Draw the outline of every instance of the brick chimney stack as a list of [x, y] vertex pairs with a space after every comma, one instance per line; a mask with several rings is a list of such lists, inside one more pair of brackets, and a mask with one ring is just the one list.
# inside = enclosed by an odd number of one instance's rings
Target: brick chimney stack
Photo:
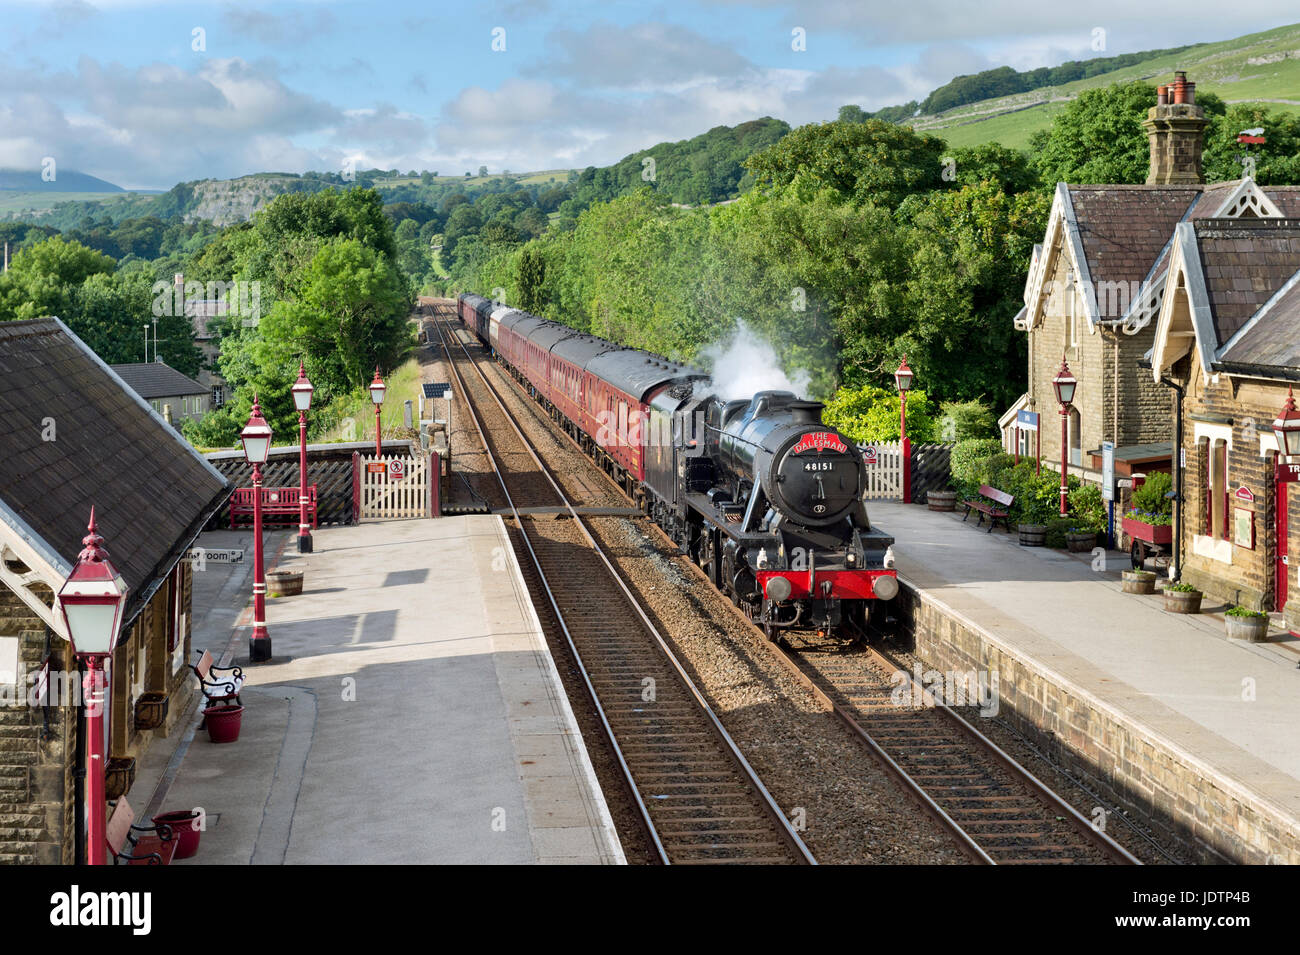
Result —
[[1185, 72], [1178, 71], [1174, 83], [1158, 87], [1157, 104], [1149, 110], [1143, 125], [1149, 137], [1150, 163], [1147, 184], [1203, 184], [1202, 157], [1204, 131], [1208, 124], [1202, 108], [1195, 103], [1195, 84], [1186, 80]]

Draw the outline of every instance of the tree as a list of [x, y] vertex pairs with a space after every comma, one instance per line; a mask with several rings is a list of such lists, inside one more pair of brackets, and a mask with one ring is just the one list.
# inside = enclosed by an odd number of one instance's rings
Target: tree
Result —
[[873, 119], [860, 123], [836, 122], [803, 126], [744, 162], [757, 181], [772, 186], [794, 186], [804, 199], [827, 187], [842, 199], [858, 202], [869, 200], [891, 209], [899, 205], [910, 193], [941, 187], [942, 158], [946, 150], [944, 142], [936, 137], [916, 133], [912, 129]]
[[478, 173], [479, 177], [486, 177], [488, 174], [488, 167], [485, 165], [480, 165]]
[[1055, 117], [1050, 128], [1036, 132], [1031, 138], [1029, 151], [1043, 181], [1051, 185], [1061, 182], [1080, 184], [1144, 184], [1149, 167], [1149, 148], [1147, 136], [1141, 125], [1148, 111], [1156, 102], [1156, 90], [1146, 82], [1134, 81], [1083, 91]]
[[[1275, 113], [1258, 104], [1235, 104], [1213, 117], [1206, 136], [1203, 158], [1206, 180], [1211, 182], [1241, 178], [1247, 174], [1246, 156], [1254, 158], [1254, 181], [1267, 185], [1300, 183], [1300, 118], [1291, 115]], [[1246, 129], [1263, 128], [1265, 143], [1244, 145], [1237, 142], [1237, 136]], [[1198, 102], [1205, 103], [1205, 94], [1198, 94]]]
[[112, 274], [117, 264], [113, 258], [88, 248], [80, 243], [54, 235], [20, 250], [13, 258], [9, 271], [0, 275], [0, 320], [27, 319], [53, 315], [67, 318], [71, 313], [74, 289], [91, 276]]
[[520, 309], [531, 313], [540, 314], [544, 308], [545, 300], [543, 288], [546, 274], [546, 265], [544, 256], [537, 246], [530, 244], [523, 249], [518, 261], [517, 274], [517, 297]]

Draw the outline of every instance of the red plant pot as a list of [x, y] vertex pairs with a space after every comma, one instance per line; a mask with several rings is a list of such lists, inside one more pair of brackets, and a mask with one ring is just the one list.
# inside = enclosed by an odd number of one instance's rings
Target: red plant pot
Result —
[[227, 743], [236, 741], [239, 736], [242, 720], [243, 705], [210, 707], [203, 710], [203, 715], [211, 742], [216, 743]]
[[190, 858], [197, 853], [201, 833], [197, 825], [200, 813], [193, 810], [169, 811], [151, 818], [154, 825], [168, 825], [177, 843], [173, 858], [178, 859]]

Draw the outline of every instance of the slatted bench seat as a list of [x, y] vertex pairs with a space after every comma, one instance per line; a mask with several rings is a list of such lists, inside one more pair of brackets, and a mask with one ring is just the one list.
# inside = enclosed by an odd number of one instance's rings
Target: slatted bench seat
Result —
[[246, 679], [240, 667], [218, 667], [209, 651], [198, 652], [199, 658], [197, 664], [191, 664], [190, 668], [198, 678], [201, 690], [206, 699], [205, 707], [217, 703], [228, 705], [242, 705], [239, 695]]
[[168, 865], [174, 856], [178, 843], [170, 826], [162, 825], [145, 827], [134, 825], [134, 812], [124, 796], [117, 800], [106, 828], [105, 836], [108, 850], [113, 854], [114, 864], [143, 865]]
[[989, 519], [989, 526], [986, 533], [991, 531], [998, 520], [1002, 521], [1006, 530], [1010, 530], [1007, 520], [1010, 508], [1015, 499], [1012, 495], [987, 485], [981, 485], [978, 498], [964, 501], [965, 511], [963, 521], [964, 523], [973, 509], [980, 515], [976, 526], [982, 525], [986, 515]]
[[[300, 513], [300, 487], [262, 487], [262, 505], [263, 523], [282, 524], [297, 524]], [[230, 497], [230, 528], [235, 530], [237, 519], [252, 520], [254, 516], [255, 488], [237, 488]], [[314, 528], [318, 526], [317, 507], [317, 485], [313, 484], [307, 487], [307, 510]]]

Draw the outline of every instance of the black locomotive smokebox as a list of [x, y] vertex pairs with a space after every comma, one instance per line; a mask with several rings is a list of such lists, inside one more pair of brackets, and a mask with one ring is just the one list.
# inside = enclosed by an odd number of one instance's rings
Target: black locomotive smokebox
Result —
[[[802, 432], [788, 438], [775, 458], [775, 491], [785, 512], [806, 525], [825, 525], [841, 519], [856, 505], [859, 485], [859, 463], [855, 449], [833, 431]], [[806, 402], [818, 407], [816, 402]]]

